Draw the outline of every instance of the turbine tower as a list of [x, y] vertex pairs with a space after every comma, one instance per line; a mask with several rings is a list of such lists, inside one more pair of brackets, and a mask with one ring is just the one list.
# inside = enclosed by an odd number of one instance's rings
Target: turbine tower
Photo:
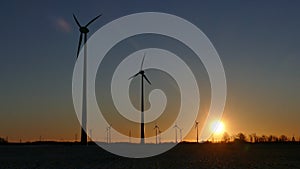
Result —
[[197, 120], [195, 123], [196, 132], [196, 136], [197, 142], [198, 144], [198, 126], [199, 122]]
[[155, 129], [156, 137], [156, 144], [158, 144], [158, 136], [160, 133], [159, 134], [160, 129], [159, 131], [159, 126], [156, 124], [154, 128]]
[[180, 139], [182, 142], [182, 130], [175, 122], [175, 126], [173, 127], [175, 130], [175, 143], [178, 143], [177, 133], [177, 129], [181, 130], [180, 131]]
[[106, 133], [107, 135], [106, 134], [107, 138], [107, 143], [111, 143], [111, 125], [107, 127], [106, 128]]
[[141, 132], [141, 139], [140, 143], [143, 144], [145, 143], [144, 137], [145, 139], [144, 131], [145, 133], [144, 129], [145, 131], [144, 124], [144, 78], [151, 86], [151, 83], [148, 78], [147, 78], [143, 69], [143, 65], [145, 57], [145, 52], [141, 63], [140, 70], [139, 72], [129, 78], [128, 80], [132, 79], [138, 76], [139, 75], [141, 75], [141, 130], [140, 128]]
[[76, 23], [79, 27], [80, 34], [78, 46], [77, 51], [77, 59], [78, 57], [82, 41], [82, 38], [84, 38], [84, 54], [83, 73], [83, 84], [82, 107], [82, 118], [81, 139], [81, 143], [83, 144], [87, 144], [87, 136], [86, 132], [87, 122], [87, 99], [86, 95], [87, 91], [86, 85], [87, 86], [86, 76], [87, 72], [87, 45], [85, 45], [87, 41], [87, 34], [89, 31], [89, 29], [87, 27], [102, 15], [103, 14], [98, 15], [84, 26], [81, 25], [75, 15], [73, 13], [73, 17]]
[[161, 130], [157, 131], [159, 132], [159, 144], [161, 144], [161, 135], [162, 131]]

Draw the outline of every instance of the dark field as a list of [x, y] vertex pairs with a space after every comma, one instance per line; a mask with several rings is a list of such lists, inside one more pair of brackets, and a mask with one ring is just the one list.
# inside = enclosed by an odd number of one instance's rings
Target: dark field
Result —
[[35, 169], [39, 168], [44, 169], [100, 169], [104, 168], [115, 169], [131, 168], [136, 169], [171, 169], [176, 168], [180, 169], [191, 168], [207, 169], [212, 168], [216, 169], [221, 168], [226, 168], [231, 169], [238, 168], [243, 169], [248, 168], [259, 169], [257, 168], [268, 169], [278, 168], [287, 169], [300, 168], [300, 144], [246, 144], [181, 144], [167, 152], [158, 156], [144, 159], [132, 159], [120, 157], [109, 153], [96, 146], [64, 145], [4, 145], [0, 146], [0, 169]]

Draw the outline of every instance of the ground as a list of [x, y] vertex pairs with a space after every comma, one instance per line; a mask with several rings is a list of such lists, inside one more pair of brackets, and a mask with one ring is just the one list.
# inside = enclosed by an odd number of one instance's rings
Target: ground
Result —
[[231, 169], [240, 168], [244, 169], [249, 168], [253, 169], [278, 168], [287, 169], [300, 168], [300, 162], [299, 158], [300, 152], [300, 144], [253, 144], [246, 143], [242, 144], [180, 144], [169, 151], [158, 156], [142, 159], [133, 159], [121, 157], [111, 154], [94, 145], [92, 146], [70, 145], [4, 145], [0, 146], [0, 169], [88, 169], [124, 169], [128, 168], [137, 169], [177, 169], [186, 169], [190, 168], [201, 169], [207, 169], [211, 168], [218, 169]]

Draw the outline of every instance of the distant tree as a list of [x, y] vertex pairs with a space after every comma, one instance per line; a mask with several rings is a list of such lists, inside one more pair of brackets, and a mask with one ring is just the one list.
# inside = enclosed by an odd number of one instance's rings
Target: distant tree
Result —
[[278, 142], [278, 137], [273, 135], [271, 135], [267, 138], [267, 142]]
[[237, 134], [235, 141], [240, 142], [246, 142], [246, 136], [242, 133], [238, 133], [240, 134]]
[[295, 137], [293, 135], [292, 140], [292, 142], [295, 142]]
[[287, 136], [283, 135], [282, 134], [279, 138], [280, 143], [281, 142], [285, 142], [289, 140], [288, 139]]
[[273, 138], [273, 136], [271, 134], [267, 139], [268, 142], [272, 142]]
[[225, 131], [222, 137], [222, 141], [226, 143], [228, 143], [230, 141], [230, 137], [228, 133], [226, 132]]
[[252, 134], [250, 134], [249, 136], [249, 140], [252, 144], [254, 140], [254, 139]]
[[263, 142], [267, 142], [267, 136], [266, 135], [262, 135], [261, 138], [262, 143]]
[[278, 137], [273, 135], [272, 142], [278, 142], [279, 140], [279, 138]]
[[253, 142], [257, 143], [259, 140], [258, 135], [257, 137], [256, 133], [251, 134], [252, 136]]
[[7, 139], [6, 141], [5, 139], [0, 137], [0, 144], [2, 144], [7, 143]]
[[279, 139], [276, 135], [275, 142], [279, 142]]

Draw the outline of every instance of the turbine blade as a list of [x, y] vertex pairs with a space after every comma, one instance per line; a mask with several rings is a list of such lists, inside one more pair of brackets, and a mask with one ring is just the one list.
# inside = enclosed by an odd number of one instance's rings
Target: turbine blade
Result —
[[145, 57], [146, 53], [145, 52], [141, 63], [140, 70], [141, 71], [143, 67]]
[[140, 74], [139, 72], [129, 78], [128, 80], [129, 80], [135, 77]]
[[89, 25], [99, 18], [99, 17], [103, 15], [101, 14], [97, 16], [85, 25], [85, 27], [89, 26]]
[[81, 26], [75, 15], [73, 13], [73, 17], [78, 26], [81, 27]]
[[78, 44], [77, 57], [78, 59], [79, 54], [82, 41], [82, 33], [80, 33], [79, 43]]
[[151, 83], [148, 78], [144, 75], [143, 76], [150, 85], [151, 85]]

